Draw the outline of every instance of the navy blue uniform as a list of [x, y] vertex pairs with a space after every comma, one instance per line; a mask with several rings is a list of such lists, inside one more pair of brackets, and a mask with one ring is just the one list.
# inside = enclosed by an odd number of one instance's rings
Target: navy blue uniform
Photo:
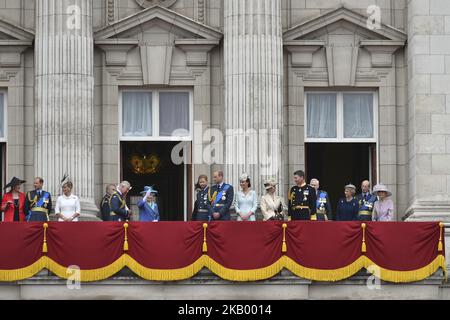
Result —
[[211, 210], [211, 204], [209, 198], [208, 200], [208, 195], [209, 187], [207, 187], [202, 190], [200, 190], [197, 192], [193, 215], [193, 220], [200, 221], [210, 221], [212, 213]]
[[49, 221], [49, 216], [48, 216], [51, 211], [52, 207], [52, 202], [50, 193], [43, 190], [34, 190], [27, 193], [25, 201], [24, 212], [27, 217], [27, 221]]
[[364, 194], [359, 194], [356, 198], [359, 207], [358, 218], [359, 221], [372, 221], [372, 215], [374, 204], [377, 200], [377, 198], [375, 195], [368, 193]]
[[[208, 198], [211, 204], [212, 213], [216, 212], [220, 214], [219, 220], [225, 221], [231, 219], [230, 214], [230, 208], [232, 204], [234, 197], [234, 191], [232, 186], [228, 184], [223, 183], [220, 187], [216, 185], [212, 186], [209, 190], [208, 194]], [[214, 217], [211, 217], [211, 220], [215, 220]]]
[[316, 213], [318, 222], [319, 221], [325, 221], [327, 216], [328, 220], [331, 220], [332, 213], [331, 204], [327, 192], [322, 190], [318, 190], [317, 195], [317, 199], [316, 204], [317, 202], [316, 208], [317, 206], [317, 213]]
[[110, 221], [124, 221], [129, 219], [129, 214], [127, 210], [125, 199], [123, 197], [119, 192], [115, 192], [111, 197], [110, 202], [110, 206], [111, 210], [110, 215]]
[[109, 221], [110, 219], [110, 213], [111, 211], [110, 202], [112, 195], [106, 193], [102, 199], [100, 207], [101, 213], [101, 217], [103, 221]]
[[352, 221], [357, 220], [359, 208], [357, 200], [353, 197], [351, 201], [347, 201], [346, 198], [341, 198], [338, 203], [336, 214], [336, 220], [339, 221]]
[[290, 190], [288, 197], [289, 203], [288, 210], [288, 214], [291, 220], [310, 220], [312, 215], [316, 215], [316, 204], [317, 198], [315, 189], [309, 185], [306, 184], [300, 187], [298, 186], [293, 186]]

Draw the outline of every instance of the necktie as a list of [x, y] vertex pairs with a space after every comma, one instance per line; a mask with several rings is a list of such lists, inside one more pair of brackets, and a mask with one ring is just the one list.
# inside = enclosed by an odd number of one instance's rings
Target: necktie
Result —
[[38, 190], [38, 196], [41, 197], [41, 190]]

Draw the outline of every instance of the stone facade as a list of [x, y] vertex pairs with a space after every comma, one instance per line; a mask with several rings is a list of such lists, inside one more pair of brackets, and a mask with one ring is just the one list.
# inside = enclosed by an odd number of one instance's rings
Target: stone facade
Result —
[[[85, 200], [85, 207], [94, 210], [93, 203], [99, 204], [105, 186], [120, 180], [120, 129], [119, 98], [121, 88], [138, 87], [162, 88], [181, 87], [193, 90], [193, 121], [201, 121], [202, 129], [214, 128], [224, 132], [228, 128], [279, 129], [273, 138], [280, 143], [280, 150], [271, 154], [270, 161], [277, 164], [281, 195], [287, 193], [293, 171], [305, 167], [305, 89], [375, 89], [378, 103], [376, 180], [386, 183], [393, 192], [398, 221], [406, 214], [412, 219], [435, 219], [448, 220], [450, 209], [450, 6], [447, 0], [281, 0], [277, 1], [253, 0], [243, 3], [233, 0], [181, 0], [163, 1], [123, 0], [23, 1], [0, 1], [0, 87], [6, 91], [6, 152], [4, 181], [16, 176], [24, 177], [30, 190], [34, 175], [45, 175], [51, 192], [58, 193], [58, 177], [67, 168], [75, 180], [75, 192]], [[71, 36], [61, 19], [79, 11], [67, 11], [67, 7], [76, 4], [80, 9], [80, 33], [66, 49], [56, 38]], [[244, 165], [225, 166], [226, 179], [237, 186], [239, 172], [247, 171], [256, 177], [268, 175], [265, 170]], [[59, 136], [68, 140], [60, 144], [55, 140], [59, 132], [54, 116], [67, 117], [66, 110], [84, 111], [70, 118], [78, 134], [68, 130]], [[59, 76], [63, 79], [79, 76], [66, 95], [62, 89], [70, 83], [53, 77], [58, 60], [72, 55], [75, 69], [63, 68]], [[201, 130], [193, 132], [192, 154], [194, 158], [204, 151], [204, 144], [211, 138]], [[191, 180], [201, 173], [209, 174], [221, 164], [197, 163], [192, 166]], [[374, 12], [367, 9], [372, 5], [378, 6], [381, 22], [374, 28], [370, 27]], [[257, 113], [259, 118], [252, 123], [237, 115], [241, 112], [247, 120]], [[228, 147], [223, 157], [237, 158]], [[53, 158], [54, 163], [42, 156], [45, 151]], [[61, 162], [61, 157], [69, 157], [71, 161]], [[260, 182], [256, 180], [257, 190], [261, 192]], [[86, 53], [77, 53], [79, 48], [85, 48]], [[227, 141], [218, 141], [219, 146], [225, 146]]]

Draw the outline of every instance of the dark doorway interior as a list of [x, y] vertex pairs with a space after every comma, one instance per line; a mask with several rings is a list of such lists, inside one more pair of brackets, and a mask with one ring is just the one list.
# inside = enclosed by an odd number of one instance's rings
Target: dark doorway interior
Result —
[[132, 186], [129, 198], [140, 197], [140, 193], [146, 185], [153, 186], [158, 192], [158, 198], [157, 200], [160, 213], [160, 219], [163, 221], [184, 221], [184, 194], [185, 190], [184, 185], [184, 164], [176, 165], [171, 161], [171, 150], [179, 142], [121, 142], [121, 157], [122, 179], [130, 182]]
[[320, 188], [328, 192], [332, 206], [333, 214], [333, 220], [339, 198], [343, 197], [344, 190], [344, 186], [349, 183], [354, 184], [357, 188], [357, 192], [360, 192], [360, 185], [363, 180], [368, 179], [372, 183], [376, 183], [372, 177], [376, 178], [375, 151], [375, 144], [359, 143], [305, 143], [306, 157], [306, 173], [308, 181], [312, 178], [317, 178], [320, 182]]

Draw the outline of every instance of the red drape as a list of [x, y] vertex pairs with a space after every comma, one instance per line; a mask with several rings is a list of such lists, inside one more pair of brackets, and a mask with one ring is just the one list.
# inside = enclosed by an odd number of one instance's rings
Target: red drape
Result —
[[[436, 222], [405, 223], [399, 222], [335, 222], [293, 221], [285, 223], [276, 221], [266, 222], [232, 222], [165, 222], [151, 223], [129, 222], [92, 222], [6, 223], [0, 223], [0, 281], [12, 281], [30, 277], [44, 267], [66, 278], [66, 268], [74, 265], [81, 268], [81, 281], [94, 281], [108, 278], [126, 266], [145, 279], [156, 280], [177, 280], [191, 277], [203, 267], [209, 268], [217, 275], [227, 280], [245, 281], [265, 279], [274, 275], [285, 267], [300, 276], [314, 280], [335, 281], [350, 276], [362, 268], [367, 268], [374, 264], [383, 270], [379, 276], [386, 281], [403, 282], [422, 280], [432, 274], [439, 268], [445, 269], [443, 225]], [[44, 233], [44, 225], [49, 226]]]

